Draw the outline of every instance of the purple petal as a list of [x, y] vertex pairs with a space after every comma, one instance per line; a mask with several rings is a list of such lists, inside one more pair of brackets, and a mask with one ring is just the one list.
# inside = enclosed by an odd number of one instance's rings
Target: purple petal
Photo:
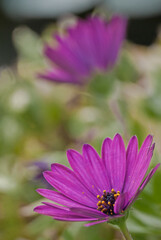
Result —
[[[68, 219], [73, 218], [82, 218], [87, 220], [89, 219], [96, 220], [102, 216], [101, 214], [96, 214], [96, 213], [91, 211], [87, 209], [83, 209], [82, 207], [82, 211], [78, 211], [81, 209], [79, 207], [77, 212], [77, 208], [75, 208], [71, 209], [59, 206], [51, 203], [45, 202], [43, 203], [46, 205], [42, 205], [35, 208], [34, 211], [40, 214], [41, 214], [54, 217], [55, 218], [64, 218]], [[105, 216], [107, 215], [103, 214], [103, 218]], [[97, 211], [98, 213], [100, 212], [98, 211]]]
[[[111, 150], [112, 140], [110, 138], [106, 138], [103, 143], [102, 146], [102, 152], [101, 156], [102, 154], [102, 159], [104, 163], [106, 171], [108, 174], [108, 176], [110, 176], [109, 165], [109, 161], [111, 157]], [[110, 184], [108, 185], [110, 185], [110, 189], [107, 189], [107, 191], [111, 191], [112, 188], [110, 180], [109, 179]]]
[[91, 226], [105, 222], [109, 221], [107, 220], [109, 219], [103, 219], [105, 220], [101, 220], [89, 223], [85, 224], [84, 226], [88, 227]]
[[143, 190], [146, 186], [147, 184], [150, 180], [158, 168], [159, 168], [160, 164], [160, 163], [156, 165], [150, 172], [144, 180], [139, 188], [133, 197], [129, 202], [126, 207], [127, 208], [129, 208], [137, 198], [139, 195]]
[[58, 192], [46, 189], [38, 189], [37, 192], [44, 197], [55, 202], [68, 207], [82, 207], [84, 206], [74, 201], [69, 198], [68, 198], [62, 194]]
[[127, 186], [125, 186], [126, 191], [129, 192], [129, 199], [133, 196], [139, 187], [146, 173], [150, 163], [153, 153], [154, 147], [155, 147], [154, 143], [151, 147], [152, 139], [153, 139], [151, 135], [149, 135], [145, 140], [140, 150], [134, 165], [133, 164], [133, 168], [131, 171], [131, 178], [130, 176], [131, 181], [129, 181], [129, 185]]
[[65, 218], [61, 217], [54, 217], [55, 220], [61, 221], [76, 222], [77, 220], [77, 222], [92, 221], [99, 220], [95, 218], [90, 218], [76, 217], [78, 216], [74, 217], [75, 216], [71, 217], [65, 217], [67, 218], [63, 217]]
[[[90, 177], [90, 173], [88, 173], [88, 168], [91, 171], [89, 163], [85, 160], [81, 154], [74, 150], [68, 150], [67, 152], [67, 156], [69, 163], [73, 170], [79, 178], [81, 181], [86, 187], [86, 188], [94, 194], [94, 196], [97, 196], [98, 192], [99, 191], [95, 188], [94, 187], [94, 182], [92, 178]], [[88, 167], [86, 166], [89, 165]]]
[[45, 72], [47, 73], [38, 74], [38, 77], [42, 79], [45, 79], [51, 81], [59, 82], [68, 83], [72, 83], [79, 84], [79, 80], [80, 81], [77, 77], [73, 77], [73, 75], [68, 73], [63, 70], [59, 70], [55, 68], [56, 69], [49, 70]]
[[131, 182], [131, 177], [135, 170], [137, 163], [138, 146], [138, 141], [136, 136], [133, 136], [130, 140], [127, 148], [126, 157], [127, 164], [126, 171], [125, 183], [123, 191], [126, 192], [128, 189]]
[[[85, 205], [96, 208], [95, 207], [97, 203], [97, 199], [88, 191], [71, 170], [61, 165], [56, 164], [55, 167], [55, 172], [45, 172], [44, 175], [45, 179], [56, 189], [69, 198], [81, 204]], [[59, 168], [59, 172], [58, 170]]]
[[[76, 43], [78, 43], [76, 40], [77, 37], [79, 38], [80, 33], [81, 34], [80, 31], [78, 36], [77, 35], [74, 37], [69, 33], [68, 37], [66, 39], [62, 39], [58, 34], [56, 37], [56, 38], [59, 44], [60, 44], [61, 50], [64, 53], [62, 54], [66, 53], [67, 57], [69, 55], [74, 62], [75, 63], [73, 63], [76, 69], [80, 72], [81, 72], [81, 75], [88, 75], [89, 73], [89, 68], [87, 64], [86, 64], [84, 60], [84, 56], [82, 55], [82, 51], [80, 51], [80, 46]], [[74, 29], [75, 31], [76, 34], [76, 29]], [[64, 56], [65, 58], [65, 55]]]
[[[67, 29], [67, 34], [62, 37], [57, 34], [54, 38], [58, 41], [58, 46], [53, 46], [51, 47], [47, 45], [45, 47], [45, 55], [56, 65], [60, 72], [60, 73], [55, 74], [51, 72], [46, 74], [42, 74], [41, 77], [50, 80], [61, 82], [78, 83], [76, 82], [82, 83], [90, 77], [92, 72], [96, 71], [98, 69], [107, 70], [115, 64], [122, 43], [125, 36], [126, 22], [124, 18], [116, 16], [111, 19], [111, 21], [107, 22], [99, 17], [91, 17], [85, 20], [79, 19], [76, 25]], [[71, 79], [68, 79], [70, 75]]]
[[126, 27], [127, 23], [126, 19], [118, 16], [116, 16], [112, 18], [110, 22], [107, 26], [106, 38], [107, 40], [107, 51], [105, 47], [105, 50], [106, 54], [105, 58], [108, 64], [111, 66], [114, 64], [117, 58], [119, 51], [120, 48], [125, 37]]
[[117, 199], [115, 203], [114, 209], [114, 213], [116, 214], [120, 214], [124, 209], [125, 205], [126, 207], [128, 197], [128, 193], [122, 193], [124, 194], [120, 194]]
[[51, 47], [47, 45], [45, 47], [45, 55], [52, 61], [61, 69], [62, 69], [67, 72], [71, 74], [78, 75], [76, 74], [80, 73], [79, 65], [77, 66], [76, 67], [75, 60], [71, 54], [65, 49], [63, 49], [59, 47], [58, 49], [54, 49]]
[[114, 219], [123, 217], [125, 215], [115, 215], [111, 217], [107, 216], [107, 218], [105, 219], [100, 220], [85, 224], [84, 226], [88, 227], [91, 226], [101, 223], [105, 222], [109, 222], [109, 221]]
[[94, 188], [96, 188], [98, 190], [98, 194], [100, 194], [102, 195], [103, 190], [107, 190], [110, 189], [109, 180], [108, 180], [104, 165], [102, 160], [97, 153], [94, 148], [87, 144], [86, 143], [83, 147], [83, 150], [84, 164], [85, 162], [84, 166], [86, 170], [88, 175], [89, 175], [93, 182]]
[[122, 137], [118, 134], [116, 134], [112, 142], [111, 147], [110, 156], [108, 153], [108, 157], [106, 160], [106, 164], [108, 167], [108, 174], [111, 184], [112, 188], [116, 189], [115, 190], [115, 191], [119, 191], [121, 192], [124, 184], [126, 165], [126, 153], [124, 143]]
[[97, 210], [98, 209], [84, 208], [70, 208], [71, 211], [77, 214], [81, 214], [92, 217], [99, 218], [107, 218], [107, 215], [103, 213], [102, 212]]

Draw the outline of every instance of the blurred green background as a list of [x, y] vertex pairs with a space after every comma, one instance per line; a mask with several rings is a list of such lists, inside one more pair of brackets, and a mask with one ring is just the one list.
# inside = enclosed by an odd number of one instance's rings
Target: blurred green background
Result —
[[[47, 169], [53, 161], [68, 165], [65, 152], [69, 147], [81, 151], [82, 143], [90, 143], [100, 152], [103, 139], [108, 136], [113, 137], [117, 131], [121, 133], [126, 143], [132, 135], [137, 135], [140, 144], [149, 133], [153, 135], [156, 147], [151, 167], [161, 161], [161, 34], [158, 30], [156, 40], [149, 46], [136, 45], [126, 40], [116, 67], [105, 76], [96, 75], [87, 87], [81, 87], [65, 85], [60, 85], [37, 79], [36, 74], [47, 66], [42, 53], [43, 41], [50, 41], [50, 35], [58, 27], [62, 27], [67, 20], [63, 18], [56, 26], [52, 20], [48, 22], [39, 35], [29, 27], [20, 23], [11, 30], [12, 42], [17, 57], [12, 60], [12, 64], [1, 65], [0, 72], [0, 239], [5, 240], [90, 240], [121, 239], [120, 233], [109, 224], [102, 224], [87, 228], [83, 227], [83, 223], [74, 223], [58, 222], [49, 217], [35, 214], [32, 209], [43, 200], [36, 192], [37, 188], [45, 186], [45, 184], [39, 176], [42, 170], [35, 165], [36, 161], [46, 162]], [[132, 208], [127, 224], [134, 239], [161, 240], [161, 170], [160, 168]], [[6, 54], [10, 55], [6, 50]]]

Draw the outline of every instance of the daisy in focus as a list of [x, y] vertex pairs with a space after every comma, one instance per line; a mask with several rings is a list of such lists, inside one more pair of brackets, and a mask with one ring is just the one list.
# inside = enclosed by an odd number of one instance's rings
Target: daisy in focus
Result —
[[92, 146], [85, 144], [82, 150], [82, 154], [74, 150], [67, 150], [67, 157], [72, 170], [60, 164], [51, 164], [51, 171], [44, 172], [44, 176], [48, 183], [58, 191], [39, 189], [37, 190], [39, 194], [56, 203], [48, 202], [43, 202], [43, 205], [36, 207], [34, 211], [41, 214], [50, 216], [57, 220], [64, 221], [92, 221], [85, 226], [89, 226], [103, 222], [111, 222], [116, 219], [124, 217], [130, 207], [134, 202], [157, 170], [160, 164], [158, 164], [151, 170], [149, 174], [145, 177], [147, 171], [152, 157], [155, 144], [153, 142], [153, 137], [149, 134], [138, 151], [138, 141], [136, 136], [133, 136], [130, 140], [126, 150], [122, 137], [117, 133], [113, 139], [107, 138], [103, 141], [101, 158]]
[[90, 17], [85, 20], [81, 19], [77, 21], [76, 25], [66, 29], [66, 35], [62, 36], [58, 34], [54, 35], [54, 39], [58, 43], [56, 47], [54, 43], [53, 46], [46, 45], [44, 52], [45, 56], [49, 59], [52, 65], [50, 69], [43, 73], [38, 75], [39, 77], [45, 79], [56, 82], [62, 83], [83, 84], [87, 82], [91, 77], [94, 72], [106, 72], [112, 68], [116, 62], [122, 44], [125, 37], [126, 27], [126, 21], [123, 17], [115, 16], [108, 22], [100, 17], [96, 16], [94, 17]]

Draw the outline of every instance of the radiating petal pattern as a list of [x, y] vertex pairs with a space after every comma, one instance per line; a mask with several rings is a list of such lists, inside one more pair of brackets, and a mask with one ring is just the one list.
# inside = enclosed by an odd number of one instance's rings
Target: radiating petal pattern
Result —
[[145, 179], [144, 178], [152, 157], [155, 144], [152, 142], [153, 138], [150, 134], [144, 141], [139, 151], [138, 150], [138, 141], [136, 136], [133, 136], [130, 140], [126, 151], [122, 137], [118, 134], [116, 134], [113, 139], [107, 138], [104, 141], [102, 145], [102, 157], [100, 157], [94, 148], [87, 144], [83, 145], [82, 154], [74, 150], [67, 150], [67, 157], [72, 170], [60, 164], [55, 163], [51, 165], [51, 171], [44, 172], [44, 176], [50, 185], [54, 187], [54, 191], [47, 189], [37, 189], [38, 193], [44, 197], [55, 203], [47, 202], [43, 202], [43, 205], [37, 207], [33, 210], [41, 214], [50, 216], [59, 221], [93, 221], [89, 223], [85, 226], [90, 226], [104, 222], [110, 222], [112, 219], [124, 217], [126, 214], [126, 210], [128, 210], [149, 181], [160, 165], [159, 163], [152, 169]]
[[143, 190], [151, 179], [155, 172], [156, 172], [160, 165], [160, 163], [156, 165], [150, 172], [144, 180], [139, 188], [135, 194], [132, 198], [128, 203], [126, 207], [126, 208], [130, 207], [137, 198], [139, 195]]
[[121, 193], [123, 186], [125, 177], [126, 165], [126, 153], [124, 143], [122, 137], [118, 134], [116, 134], [113, 140], [111, 145], [111, 149], [109, 158], [106, 159], [108, 168], [108, 174], [109, 178], [111, 181], [111, 185], [116, 191], [120, 191]]
[[129, 192], [129, 198], [131, 198], [135, 193], [139, 187], [146, 173], [150, 163], [155, 145], [154, 143], [151, 147], [152, 141], [153, 139], [151, 135], [149, 135], [145, 140], [141, 147], [141, 148], [133, 165], [131, 168], [131, 175], [128, 177], [132, 180], [128, 182], [125, 182], [125, 191]]
[[92, 73], [98, 70], [103, 72], [108, 70], [112, 68], [116, 61], [123, 41], [125, 37], [126, 25], [126, 19], [120, 16], [115, 16], [109, 21], [107, 21], [102, 18], [97, 16], [93, 16], [88, 18], [84, 20], [80, 19], [77, 22], [74, 26], [67, 29], [67, 34], [63, 37], [58, 34], [55, 34], [54, 37], [58, 44], [53, 46], [46, 45], [44, 50], [45, 56], [49, 59], [52, 64], [51, 70], [47, 71], [45, 73], [39, 74], [39, 77], [48, 80], [62, 83], [62, 82], [66, 83], [83, 84], [90, 79]]

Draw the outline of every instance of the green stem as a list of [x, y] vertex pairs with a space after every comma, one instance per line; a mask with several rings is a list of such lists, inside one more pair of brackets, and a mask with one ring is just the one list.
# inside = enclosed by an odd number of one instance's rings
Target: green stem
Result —
[[124, 221], [119, 224], [119, 225], [121, 232], [124, 237], [125, 240], [132, 240], [132, 238], [127, 228], [126, 223], [125, 221]]

